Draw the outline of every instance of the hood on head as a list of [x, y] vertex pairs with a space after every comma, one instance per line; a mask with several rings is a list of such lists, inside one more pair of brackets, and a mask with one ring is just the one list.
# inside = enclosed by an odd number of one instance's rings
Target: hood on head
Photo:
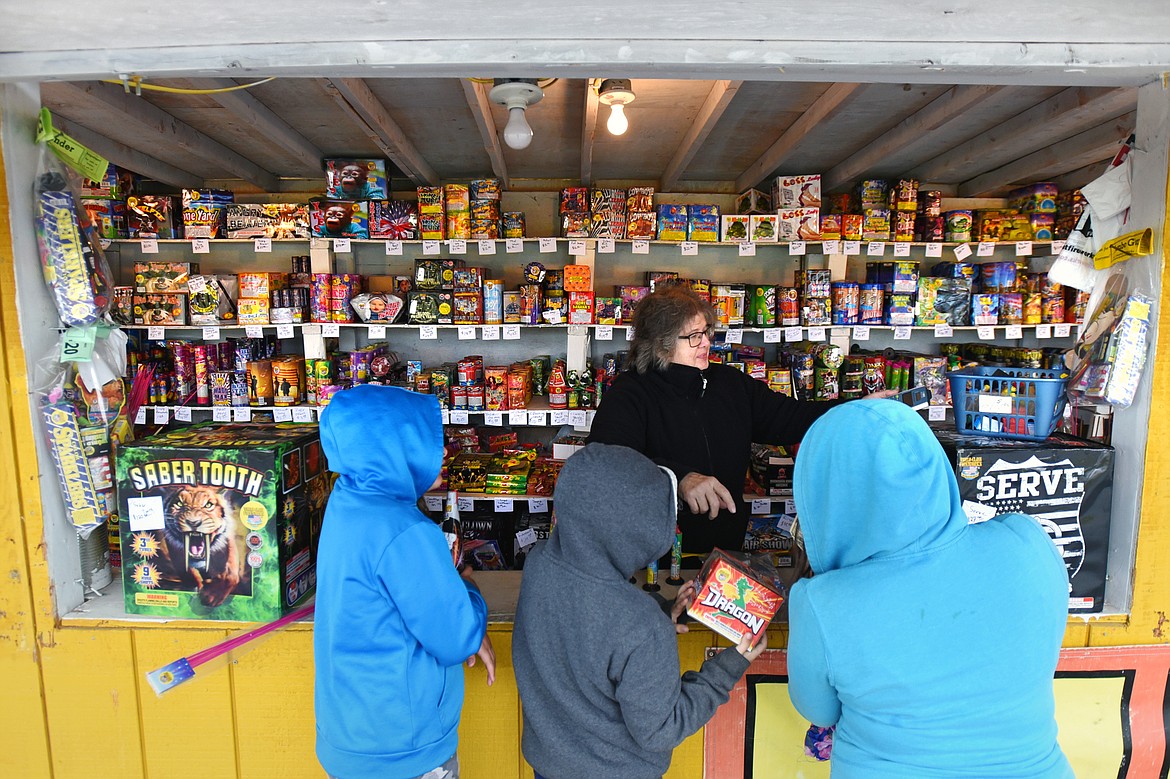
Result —
[[919, 414], [897, 400], [855, 400], [832, 409], [815, 422], [799, 447], [794, 468], [794, 498], [807, 553], [813, 572], [819, 574], [898, 553], [921, 550], [947, 541], [966, 526], [955, 475], [942, 447]]
[[443, 439], [440, 407], [436, 397], [399, 388], [374, 385], [362, 385], [336, 393], [321, 414], [320, 427], [322, 447], [327, 458], [329, 469], [342, 475], [353, 488], [416, 502], [431, 486], [442, 469]]
[[554, 494], [557, 525], [549, 541], [549, 550], [580, 570], [603, 578], [616, 569], [624, 579], [668, 552], [673, 543], [677, 514], [675, 477], [635, 450], [620, 446], [590, 443], [567, 460], [557, 478]]

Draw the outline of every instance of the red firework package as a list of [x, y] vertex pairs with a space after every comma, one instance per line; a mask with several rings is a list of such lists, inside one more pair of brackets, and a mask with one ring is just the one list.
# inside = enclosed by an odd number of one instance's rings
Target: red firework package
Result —
[[765, 555], [749, 555], [729, 552], [716, 548], [707, 557], [696, 581], [696, 599], [686, 608], [689, 616], [736, 643], [748, 632], [754, 636], [754, 645], [784, 601], [787, 593], [778, 572]]

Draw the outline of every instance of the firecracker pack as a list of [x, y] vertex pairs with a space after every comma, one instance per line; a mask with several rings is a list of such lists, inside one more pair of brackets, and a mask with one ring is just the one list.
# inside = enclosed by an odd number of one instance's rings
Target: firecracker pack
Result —
[[258, 204], [240, 204], [234, 203], [227, 205], [225, 219], [226, 237], [230, 239], [264, 238], [277, 239], [302, 239], [310, 237], [308, 208], [306, 204], [284, 203]]
[[219, 425], [206, 423], [123, 444], [116, 461], [117, 490], [126, 613], [182, 618], [270, 621], [303, 603], [315, 590], [315, 545], [331, 484], [316, 426], [290, 423], [271, 425]]
[[787, 591], [780, 578], [778, 570], [766, 555], [749, 555], [729, 552], [716, 548], [708, 556], [696, 580], [696, 596], [686, 610], [689, 616], [737, 644], [746, 633], [754, 636], [752, 643], [756, 643], [785, 600]]

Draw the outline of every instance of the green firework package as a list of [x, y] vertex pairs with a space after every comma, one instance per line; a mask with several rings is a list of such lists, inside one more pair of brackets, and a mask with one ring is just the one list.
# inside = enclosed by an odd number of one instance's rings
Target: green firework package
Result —
[[270, 621], [302, 604], [315, 590], [315, 545], [333, 476], [328, 473], [315, 424], [238, 425], [206, 423], [168, 432], [124, 445], [116, 461], [125, 604], [127, 613], [181, 618]]

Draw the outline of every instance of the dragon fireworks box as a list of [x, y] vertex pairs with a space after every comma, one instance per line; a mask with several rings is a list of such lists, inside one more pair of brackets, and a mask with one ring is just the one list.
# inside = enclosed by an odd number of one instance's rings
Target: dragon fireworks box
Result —
[[1049, 534], [1064, 559], [1070, 580], [1069, 609], [1075, 613], [1097, 613], [1103, 607], [1110, 533], [1114, 448], [1057, 433], [1042, 443], [960, 435], [952, 429], [933, 428], [955, 467], [964, 508], [972, 524], [1001, 513], [1018, 512], [1034, 516]]
[[765, 555], [749, 555], [727, 552], [716, 548], [707, 557], [697, 579], [697, 596], [686, 609], [689, 616], [734, 642], [738, 642], [745, 633], [750, 633], [758, 639], [784, 602], [786, 591], [777, 569]]
[[125, 606], [127, 613], [180, 618], [271, 621], [304, 602], [315, 590], [315, 543], [331, 484], [316, 426], [300, 424], [238, 425], [204, 423], [124, 444], [116, 460]]

